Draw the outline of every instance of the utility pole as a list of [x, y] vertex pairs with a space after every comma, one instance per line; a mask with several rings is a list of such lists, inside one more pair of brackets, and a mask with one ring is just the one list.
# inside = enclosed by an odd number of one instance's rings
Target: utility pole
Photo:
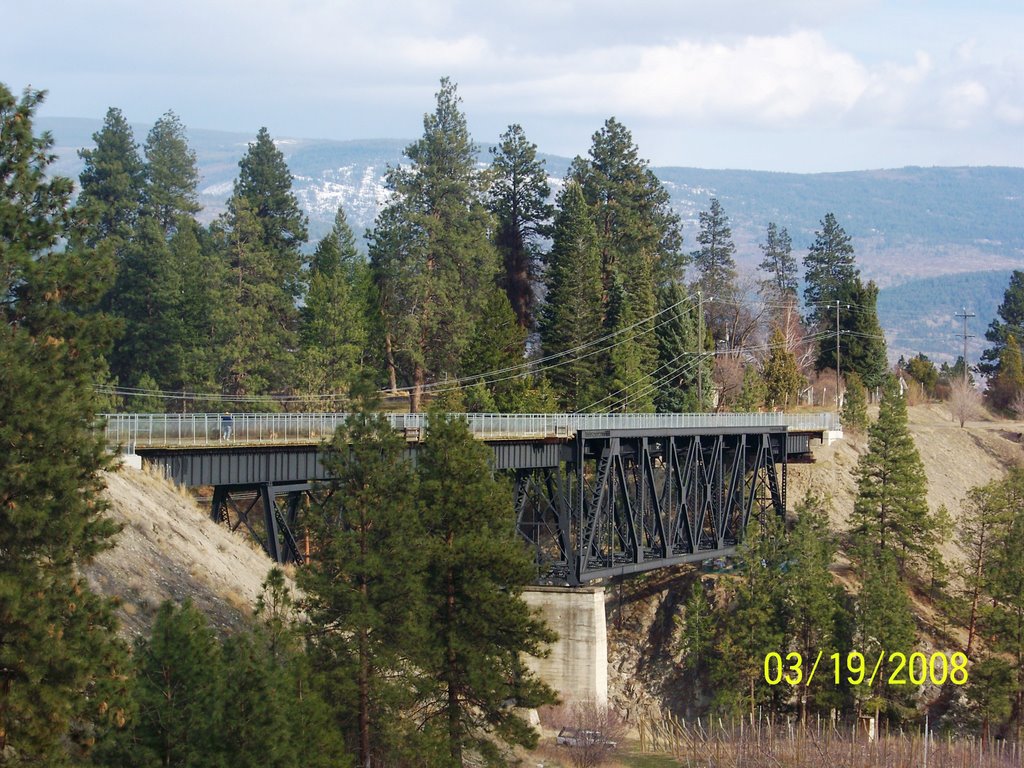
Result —
[[840, 408], [840, 370], [841, 366], [840, 357], [840, 338], [839, 315], [839, 309], [840, 303], [838, 299], [836, 301], [836, 387], [836, 411], [839, 412]]
[[973, 312], [968, 313], [967, 308], [963, 308], [961, 313], [956, 313], [954, 317], [963, 318], [963, 333], [961, 334], [963, 339], [963, 363], [964, 367], [963, 374], [963, 380], [966, 388], [968, 381], [967, 346], [968, 338], [973, 338], [973, 335], [969, 336], [967, 333], [967, 320], [976, 316]]
[[703, 339], [704, 324], [702, 294], [699, 287], [697, 291], [698, 299], [698, 358], [698, 399], [700, 410], [704, 409], [702, 381], [704, 346]]

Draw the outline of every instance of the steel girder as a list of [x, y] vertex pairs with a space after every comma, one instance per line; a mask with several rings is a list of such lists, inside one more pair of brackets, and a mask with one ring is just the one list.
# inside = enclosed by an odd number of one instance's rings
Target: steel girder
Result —
[[776, 465], [781, 463], [785, 473], [786, 433], [767, 431], [706, 434], [577, 433], [572, 459], [553, 467], [515, 471], [515, 504], [518, 532], [532, 546], [543, 582], [579, 585], [596, 579], [733, 554], [752, 514], [785, 514], [784, 485], [779, 482]]
[[215, 522], [227, 524], [233, 532], [243, 525], [273, 560], [279, 563], [304, 562], [305, 556], [296, 539], [299, 514], [304, 495], [312, 496], [312, 486], [308, 484], [275, 485], [269, 482], [255, 485], [214, 486], [211, 515]]

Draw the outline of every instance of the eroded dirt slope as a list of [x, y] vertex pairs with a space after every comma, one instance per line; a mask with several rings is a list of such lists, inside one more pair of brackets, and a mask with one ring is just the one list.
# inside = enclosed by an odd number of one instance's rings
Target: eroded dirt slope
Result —
[[180, 603], [189, 597], [207, 615], [219, 632], [226, 633], [241, 627], [252, 612], [271, 563], [265, 554], [242, 536], [214, 523], [189, 495], [166, 480], [144, 471], [124, 468], [106, 476], [110, 516], [123, 526], [114, 548], [101, 554], [86, 571], [89, 581], [99, 592], [119, 599], [123, 634], [130, 637], [147, 634], [159, 605], [169, 599]]

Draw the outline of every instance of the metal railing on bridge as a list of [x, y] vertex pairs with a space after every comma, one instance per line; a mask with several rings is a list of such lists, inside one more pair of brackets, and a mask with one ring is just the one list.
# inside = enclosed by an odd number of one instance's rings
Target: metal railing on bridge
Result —
[[[188, 414], [103, 414], [106, 438], [110, 444], [131, 449], [138, 447], [186, 447], [222, 445], [313, 443], [328, 439], [348, 417], [347, 413], [196, 413]], [[841, 429], [836, 413], [771, 413], [586, 414], [463, 414], [475, 436], [483, 440], [528, 440], [572, 437], [579, 431], [694, 428], [699, 429], [784, 427], [790, 431], [819, 432]], [[429, 414], [385, 414], [393, 428], [413, 438], [421, 438], [428, 426]]]

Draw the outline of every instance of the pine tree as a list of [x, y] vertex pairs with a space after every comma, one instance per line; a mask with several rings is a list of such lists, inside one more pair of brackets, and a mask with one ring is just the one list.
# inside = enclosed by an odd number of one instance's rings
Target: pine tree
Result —
[[764, 257], [758, 267], [769, 276], [765, 283], [771, 287], [777, 298], [788, 296], [796, 296], [798, 281], [798, 276], [796, 259], [792, 254], [792, 240], [785, 226], [780, 229], [775, 222], [769, 222], [767, 229], [767, 240], [759, 245]]
[[158, 221], [167, 239], [180, 227], [182, 218], [190, 218], [201, 209], [196, 197], [199, 176], [195, 152], [188, 145], [185, 127], [173, 112], [169, 111], [158, 119], [148, 134], [145, 149], [146, 164], [145, 168], [146, 184], [144, 196], [144, 213]]
[[729, 307], [727, 303], [734, 300], [736, 295], [736, 273], [734, 257], [735, 249], [728, 220], [717, 198], [712, 197], [708, 211], [702, 211], [699, 215], [700, 228], [697, 240], [701, 247], [690, 255], [697, 274], [696, 288], [702, 292], [706, 301], [705, 310], [708, 325], [714, 339], [725, 339], [729, 332], [725, 320]]
[[619, 277], [615, 276], [611, 286], [607, 310], [606, 326], [614, 335], [615, 342], [610, 347], [607, 357], [607, 373], [605, 378], [610, 395], [600, 403], [599, 410], [630, 412], [653, 412], [656, 386], [651, 374], [651, 368], [645, 348], [636, 337], [639, 319], [634, 314], [634, 308]]
[[[279, 288], [294, 301], [302, 295], [302, 278], [303, 260], [301, 249], [308, 237], [307, 220], [292, 190], [292, 177], [283, 154], [276, 146], [265, 127], [260, 129], [255, 140], [239, 163], [239, 175], [235, 183], [233, 198], [244, 198], [260, 226], [262, 248], [270, 255]], [[294, 328], [295, 319], [294, 310], [286, 313], [283, 305], [276, 309], [279, 322]]]
[[361, 766], [386, 764], [387, 753], [401, 743], [401, 714], [409, 704], [411, 668], [408, 661], [422, 642], [422, 624], [418, 612], [423, 603], [422, 562], [417, 555], [423, 548], [422, 522], [415, 509], [416, 480], [410, 463], [405, 459], [405, 440], [392, 429], [385, 418], [371, 411], [375, 404], [361, 392], [356, 411], [334, 436], [322, 461], [332, 477], [330, 497], [315, 510], [311, 531], [318, 544], [318, 557], [299, 573], [299, 584], [305, 595], [303, 607], [313, 630], [312, 663], [331, 691], [341, 731]]
[[[840, 589], [834, 583], [829, 569], [836, 551], [835, 537], [831, 531], [823, 500], [809, 491], [796, 507], [797, 521], [788, 535], [786, 553], [788, 568], [783, 584], [787, 646], [799, 653], [806, 663], [812, 664], [820, 651], [826, 659], [832, 651], [838, 651], [836, 632], [837, 613], [841, 610]], [[806, 685], [801, 687], [799, 695], [802, 720], [806, 721], [808, 702], [813, 707], [815, 702], [828, 695], [831, 684], [820, 678], [816, 687], [809, 689]]]
[[599, 373], [603, 362], [596, 353], [598, 349], [594, 343], [600, 336], [603, 322], [601, 265], [595, 230], [579, 185], [570, 182], [559, 195], [559, 209], [555, 219], [552, 247], [548, 256], [548, 267], [545, 275], [546, 289], [545, 303], [541, 311], [540, 332], [544, 357], [566, 354], [547, 373], [555, 389], [560, 405], [567, 410], [578, 411], [585, 408], [598, 397]]
[[[620, 341], [634, 345], [625, 356], [630, 358], [608, 371], [633, 392], [646, 391], [651, 383], [643, 377], [657, 366], [658, 353], [653, 316], [656, 311], [655, 287], [680, 280], [686, 259], [682, 251], [678, 215], [671, 209], [669, 195], [640, 155], [627, 128], [611, 117], [593, 137], [588, 159], [576, 157], [566, 178], [579, 184], [591, 216], [601, 261], [604, 333], [609, 334], [622, 330], [621, 319], [629, 315], [634, 326]], [[615, 312], [610, 311], [613, 291], [617, 291]]]
[[989, 401], [998, 409], [1009, 410], [1015, 406], [1017, 400], [1024, 389], [1024, 364], [1020, 347], [1015, 336], [1011, 333], [1007, 335], [1005, 342], [999, 353], [999, 365], [988, 392]]
[[424, 116], [424, 136], [405, 149], [412, 166], [390, 169], [385, 184], [395, 194], [391, 203], [382, 211], [368, 239], [376, 284], [379, 292], [388, 346], [394, 367], [402, 369], [411, 379], [411, 410], [418, 410], [427, 380], [459, 375], [472, 327], [499, 272], [497, 257], [489, 236], [493, 221], [484, 204], [484, 178], [476, 166], [476, 156], [454, 83], [444, 78], [437, 94], [435, 111]]
[[186, 277], [177, 268], [160, 223], [155, 217], [143, 216], [130, 243], [125, 247], [122, 264], [111, 300], [111, 308], [124, 322], [124, 332], [111, 357], [111, 370], [120, 381], [134, 386], [142, 376], [149, 376], [162, 388], [172, 388], [180, 378], [178, 367], [183, 359], [185, 338], [180, 303]]
[[[910, 601], [895, 558], [891, 550], [876, 550], [865, 557], [859, 564], [858, 573], [863, 581], [856, 602], [854, 647], [864, 656], [866, 669], [874, 669], [881, 654], [890, 654], [894, 648], [904, 649], [908, 656], [916, 641], [916, 629]], [[891, 686], [886, 683], [892, 670], [884, 664], [869, 688], [870, 673], [866, 673], [864, 681], [854, 689], [861, 708], [871, 712], [877, 708], [899, 723], [911, 711], [912, 701], [909, 686]]]
[[553, 392], [544, 380], [532, 374], [526, 366], [525, 353], [527, 330], [519, 325], [504, 289], [496, 287], [491, 290], [488, 301], [475, 325], [466, 353], [465, 376], [480, 377], [466, 392], [467, 412], [525, 413], [553, 412], [557, 409]]
[[[193, 392], [217, 392], [220, 387], [218, 372], [226, 328], [230, 326], [229, 319], [235, 308], [224, 298], [229, 288], [227, 266], [208, 230], [201, 227], [191, 218], [181, 217], [177, 228], [169, 243], [171, 261], [178, 273], [183, 277], [176, 321], [181, 326], [182, 340], [174, 347], [182, 352], [173, 376], [165, 385], [170, 390], [185, 390]], [[215, 404], [185, 400], [181, 404], [182, 410], [210, 410]]]
[[489, 206], [497, 221], [495, 244], [504, 264], [503, 285], [521, 327], [530, 329], [534, 323], [535, 285], [541, 253], [540, 238], [547, 234], [554, 210], [548, 200], [551, 194], [543, 159], [537, 159], [537, 146], [528, 141], [521, 126], [514, 123], [500, 138], [500, 146], [490, 149], [493, 156], [491, 168], [493, 179], [489, 193]]
[[[342, 208], [338, 209], [333, 230], [318, 245], [313, 257], [308, 279], [309, 287], [301, 313], [300, 340], [301, 349], [300, 364], [305, 389], [312, 395], [343, 395], [358, 376], [364, 348], [367, 342], [366, 308], [359, 293], [358, 279], [363, 265], [355, 246], [355, 240]], [[322, 401], [316, 399], [317, 407], [323, 409]]]
[[224, 672], [220, 645], [203, 614], [189, 600], [179, 607], [168, 601], [162, 604], [154, 622], [150, 638], [137, 643], [134, 654], [136, 683], [134, 693], [138, 709], [137, 719], [133, 726], [133, 748], [130, 763], [146, 765], [216, 767], [221, 765], [219, 725], [225, 715]]
[[0, 756], [27, 765], [59, 766], [87, 758], [90, 740], [102, 737], [126, 711], [120, 699], [124, 666], [110, 604], [94, 595], [78, 570], [109, 543], [117, 527], [104, 517], [102, 469], [109, 467], [104, 438], [93, 429], [97, 400], [92, 387], [106, 375], [102, 358], [112, 334], [109, 321], [91, 312], [113, 276], [110, 257], [81, 247], [65, 249], [58, 246], [69, 236], [71, 180], [48, 174], [54, 158], [49, 134], [34, 135], [33, 117], [45, 94], [27, 89], [19, 100], [0, 84], [0, 258], [0, 443], [0, 514]]
[[763, 376], [755, 364], [751, 363], [744, 366], [741, 389], [732, 404], [733, 410], [747, 412], [757, 411], [765, 405], [767, 393], [766, 385]]
[[776, 692], [766, 683], [764, 674], [765, 656], [784, 647], [783, 583], [779, 576], [785, 558], [785, 542], [782, 521], [770, 511], [758, 519], [752, 517], [737, 555], [743, 564], [743, 572], [737, 581], [732, 608], [725, 619], [723, 649], [718, 660], [719, 670], [713, 674], [721, 680], [730, 680], [733, 696], [720, 700], [720, 709], [727, 710], [727, 701], [737, 708], [743, 702], [748, 712], [755, 713], [759, 704], [770, 703]]
[[877, 421], [868, 429], [868, 449], [858, 462], [858, 492], [851, 519], [853, 536], [862, 561], [890, 555], [898, 565], [901, 577], [905, 577], [907, 565], [913, 562], [922, 562], [936, 545], [934, 538], [934, 521], [929, 511], [926, 497], [927, 481], [922, 461], [908, 429], [906, 404], [894, 379], [890, 378], [884, 388]]
[[842, 426], [846, 429], [858, 434], [866, 430], [868, 425], [867, 404], [867, 391], [859, 376], [855, 372], [851, 372], [846, 375], [843, 408], [841, 416]]
[[233, 310], [224, 316], [218, 362], [218, 379], [221, 391], [234, 395], [259, 395], [282, 390], [288, 383], [292, 368], [287, 364], [290, 351], [297, 345], [293, 327], [280, 321], [296, 311], [290, 296], [282, 290], [273, 255], [264, 243], [263, 229], [247, 198], [236, 196], [229, 201], [229, 210], [214, 226], [214, 237], [225, 264], [227, 279], [224, 300]]
[[832, 320], [836, 301], [847, 299], [842, 290], [859, 277], [851, 238], [838, 223], [833, 213], [828, 213], [821, 222], [821, 230], [815, 231], [815, 239], [803, 261], [805, 272], [804, 300], [809, 312], [808, 320], [811, 325], [821, 327], [828, 326]]
[[[658, 288], [658, 300], [659, 320], [656, 328], [659, 356], [659, 365], [655, 372], [658, 384], [655, 402], [659, 412], [702, 412], [709, 407], [709, 402], [701, 403], [698, 394], [698, 375], [703, 375], [704, 381], [709, 382], [705, 392], [710, 393], [712, 376], [711, 357], [706, 350], [699, 347], [701, 335], [698, 331], [697, 307], [690, 301], [681, 284], [674, 283]], [[710, 343], [711, 336], [706, 332], [702, 336]]]
[[997, 318], [993, 319], [985, 333], [985, 337], [992, 345], [983, 352], [978, 368], [980, 372], [990, 377], [994, 374], [998, 367], [998, 362], [1001, 350], [1006, 343], [1007, 336], [1011, 334], [1018, 339], [1024, 338], [1024, 271], [1016, 270], [1011, 273], [1010, 281], [1004, 293], [1003, 299], [997, 310]]
[[786, 341], [781, 328], [775, 327], [769, 341], [769, 353], [763, 364], [762, 375], [765, 386], [765, 403], [771, 408], [785, 410], [796, 406], [800, 389], [803, 385], [805, 379], [800, 375], [794, 355], [786, 349]]
[[87, 247], [95, 247], [105, 241], [110, 241], [115, 251], [131, 237], [142, 202], [145, 171], [131, 127], [119, 109], [111, 107], [107, 112], [102, 128], [92, 136], [96, 148], [79, 150], [79, 156], [85, 164], [80, 177], [81, 190], [75, 208], [75, 232]]
[[[840, 343], [841, 363], [844, 371], [854, 371], [860, 376], [866, 386], [872, 389], [881, 386], [888, 370], [888, 364], [885, 339], [877, 315], [878, 286], [871, 280], [865, 286], [857, 276], [847, 287], [845, 297], [841, 298], [840, 325]], [[834, 335], [831, 339], [823, 338], [820, 344], [816, 365], [817, 369], [836, 368]]]
[[506, 487], [489, 471], [490, 450], [472, 437], [465, 422], [434, 411], [420, 455], [417, 470], [419, 485], [417, 512], [425, 528], [421, 545], [427, 564], [425, 591], [429, 634], [419, 663], [431, 685], [421, 704], [427, 729], [441, 734], [447, 755], [432, 764], [461, 767], [466, 750], [478, 751], [487, 762], [496, 762], [498, 751], [494, 740], [531, 747], [537, 741], [536, 731], [516, 712], [555, 701], [553, 691], [530, 674], [521, 661], [521, 654], [538, 655], [555, 636], [520, 598], [523, 586], [535, 577], [531, 556], [515, 534], [514, 517]]

